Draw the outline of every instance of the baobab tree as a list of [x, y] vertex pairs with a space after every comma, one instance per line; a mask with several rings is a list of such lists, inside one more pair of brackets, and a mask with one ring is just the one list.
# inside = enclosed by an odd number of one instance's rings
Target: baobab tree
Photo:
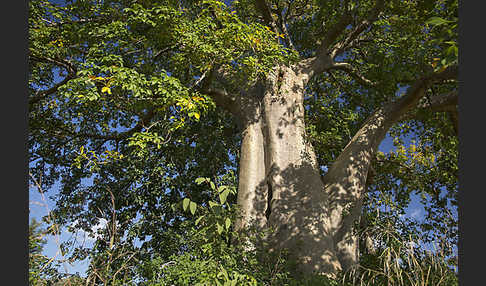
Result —
[[[242, 214], [234, 226], [241, 233], [252, 225], [261, 230], [272, 228], [273, 232], [267, 238], [272, 251], [287, 249], [291, 257], [299, 262], [299, 272], [331, 275], [354, 268], [359, 262], [359, 239], [356, 228], [363, 210], [364, 199], [373, 174], [372, 162], [377, 158], [378, 148], [391, 128], [404, 122], [428, 120], [436, 113], [447, 114], [446, 127], [457, 131], [457, 50], [456, 37], [457, 3], [453, 1], [311, 1], [305, 0], [283, 1], [249, 0], [224, 3], [216, 1], [103, 1], [83, 6], [79, 0], [54, 9], [43, 8], [49, 16], [32, 13], [30, 61], [32, 68], [32, 88], [43, 85], [43, 71], [62, 70], [64, 78], [32, 93], [29, 102], [31, 111], [32, 145], [45, 146], [32, 152], [43, 158], [53, 156], [42, 148], [73, 150], [88, 143], [96, 152], [109, 145], [117, 147], [115, 157], [135, 146], [146, 148], [147, 142], [169, 145], [171, 132], [175, 133], [191, 124], [183, 120], [204, 121], [204, 104], [214, 104], [217, 113], [230, 115], [230, 120], [236, 124], [236, 132], [226, 136], [239, 139], [237, 204]], [[334, 147], [335, 157], [318, 142], [308, 127], [317, 125], [310, 112], [317, 107], [338, 114], [340, 104], [353, 112], [352, 127], [333, 126], [336, 137], [340, 128], [355, 132]], [[47, 133], [59, 139], [76, 138], [60, 147], [39, 138]], [[328, 97], [334, 97], [336, 106], [318, 106], [318, 101]], [[34, 1], [34, 12], [41, 11], [42, 1]], [[62, 106], [60, 110], [46, 106], [53, 103]], [[68, 110], [70, 115], [58, 115]]]

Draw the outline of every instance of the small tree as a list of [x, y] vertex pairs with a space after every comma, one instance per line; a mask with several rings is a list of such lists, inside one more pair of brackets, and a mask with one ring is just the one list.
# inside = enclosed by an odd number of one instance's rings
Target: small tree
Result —
[[35, 218], [32, 218], [29, 225], [29, 285], [48, 285], [44, 283], [46, 283], [57, 275], [57, 272], [54, 266], [53, 261], [46, 256], [42, 253], [45, 245], [47, 241], [45, 237], [47, 233], [42, 227], [42, 223], [38, 222]]

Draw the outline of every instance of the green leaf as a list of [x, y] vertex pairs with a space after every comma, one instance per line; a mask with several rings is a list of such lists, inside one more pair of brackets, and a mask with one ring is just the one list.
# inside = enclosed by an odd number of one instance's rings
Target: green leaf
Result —
[[425, 23], [431, 25], [436, 26], [446, 24], [452, 22], [447, 20], [446, 20], [442, 18], [434, 16], [434, 17], [429, 18]]
[[224, 230], [222, 225], [220, 225], [217, 221], [216, 225], [217, 223], [217, 230], [218, 234], [222, 234], [223, 230]]
[[225, 221], [225, 226], [228, 231], [231, 224], [231, 220], [228, 218], [226, 218]]
[[190, 211], [194, 216], [196, 209], [197, 206], [196, 203], [191, 201], [189, 205]]
[[195, 183], [199, 185], [206, 181], [208, 179], [201, 177], [200, 177], [196, 179], [195, 182]]
[[220, 202], [222, 204], [224, 204], [226, 201], [227, 197], [229, 193], [229, 190], [228, 189], [219, 194]]
[[219, 206], [219, 204], [213, 201], [209, 201], [209, 207], [212, 208], [215, 206]]
[[220, 274], [221, 273], [222, 273], [225, 279], [228, 280], [229, 280], [229, 276], [226, 270], [226, 269], [221, 266], [220, 268], [221, 270]]
[[229, 188], [228, 186], [224, 185], [219, 187], [218, 188], [218, 192], [220, 193]]
[[210, 182], [211, 189], [215, 190], [216, 188], [214, 183], [212, 182]]
[[204, 216], [200, 216], [197, 220], [196, 218], [195, 225], [198, 225], [200, 222], [205, 216], [203, 215]]
[[446, 54], [449, 55], [457, 56], [458, 54], [458, 50], [457, 46], [452, 45], [446, 50]]
[[186, 198], [184, 199], [182, 205], [183, 203], [183, 210], [186, 211], [188, 206], [190, 202], [190, 199], [188, 198]]

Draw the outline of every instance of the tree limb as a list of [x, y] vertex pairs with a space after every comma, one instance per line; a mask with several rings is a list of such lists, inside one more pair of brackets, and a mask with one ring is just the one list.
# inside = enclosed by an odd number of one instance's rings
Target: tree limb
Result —
[[347, 26], [351, 24], [353, 19], [353, 18], [350, 12], [347, 7], [348, 5], [347, 6], [348, 1], [345, 1], [344, 5], [345, 9], [342, 14], [340, 18], [334, 26], [330, 28], [324, 37], [324, 39], [321, 45], [318, 50], [317, 54], [328, 54], [328, 49], [335, 40], [343, 33]]
[[[330, 68], [333, 64], [334, 58], [341, 50], [350, 46], [351, 45], [356, 43], [358, 37], [377, 17], [383, 8], [384, 6], [384, 0], [378, 0], [370, 13], [370, 16], [353, 29], [343, 41], [332, 46], [336, 39], [343, 34], [348, 26], [352, 24], [353, 18], [351, 11], [348, 8], [348, 1], [344, 1], [343, 5], [344, 9], [339, 19], [334, 26], [330, 27], [324, 37], [323, 41], [317, 51], [316, 56], [302, 61], [302, 64], [309, 66], [305, 69], [310, 69], [309, 73], [310, 77], [323, 72]], [[356, 78], [361, 80], [367, 85], [372, 83], [358, 76]]]
[[34, 96], [30, 98], [28, 103], [30, 107], [31, 106], [37, 103], [44, 98], [49, 95], [56, 92], [58, 88], [65, 84], [70, 80], [74, 78], [75, 76], [71, 74], [68, 74], [62, 81], [56, 84], [50, 88], [46, 90], [42, 90], [37, 92]]
[[361, 23], [356, 26], [345, 38], [345, 39], [334, 45], [330, 50], [330, 54], [333, 59], [340, 54], [352, 44], [359, 36], [363, 32], [369, 27], [371, 26], [371, 24], [377, 20], [380, 13], [384, 8], [385, 4], [385, 0], [377, 0], [374, 7], [368, 14], [369, 16], [365, 19], [361, 21]]
[[[441, 72], [435, 72], [419, 78], [413, 85], [409, 87], [405, 95], [397, 100], [395, 100], [376, 110], [372, 115], [367, 118], [363, 124], [333, 163], [326, 174], [323, 178], [326, 192], [330, 199], [330, 204], [332, 224], [335, 226], [333, 231], [336, 241], [349, 235], [352, 231], [353, 222], [359, 217], [354, 212], [344, 215], [345, 206], [355, 206], [360, 207], [366, 187], [366, 182], [372, 160], [379, 145], [385, 137], [388, 130], [403, 114], [416, 107], [418, 102], [423, 96], [427, 87], [432, 84], [449, 79], [453, 79], [457, 77], [458, 70], [457, 65], [448, 68]], [[338, 241], [338, 246], [346, 253], [346, 246], [340, 245]]]
[[177, 45], [172, 45], [167, 47], [166, 47], [157, 52], [153, 57], [152, 60], [155, 60], [164, 53], [169, 51], [179, 46]]
[[60, 82], [56, 84], [50, 88], [46, 90], [39, 90], [34, 96], [29, 99], [29, 107], [36, 103], [43, 99], [47, 96], [57, 91], [59, 87], [65, 84], [70, 80], [76, 77], [77, 69], [72, 63], [66, 60], [60, 59], [55, 59], [47, 57], [40, 57], [33, 55], [29, 55], [29, 58], [33, 61], [37, 62], [50, 63], [64, 68], [69, 74]]
[[448, 111], [455, 110], [456, 107], [458, 103], [458, 90], [454, 90], [448, 93], [439, 95], [435, 95], [429, 98], [429, 102], [425, 102], [418, 105], [418, 108], [422, 109], [426, 109], [432, 111]]
[[291, 38], [287, 28], [287, 20], [289, 13], [290, 7], [291, 9], [291, 3], [293, 2], [290, 2], [287, 7], [287, 12], [282, 16], [280, 10], [278, 16], [278, 21], [280, 29], [282, 32], [284, 36], [284, 40], [288, 48], [289, 48], [296, 51], [296, 49]]
[[443, 81], [452, 79], [456, 79], [458, 75], [458, 65], [453, 65], [440, 72], [433, 72], [416, 80], [414, 84], [408, 88], [406, 94], [401, 98], [385, 107], [385, 112], [387, 112], [391, 115], [391, 119], [395, 121], [399, 120], [403, 115], [411, 109], [418, 106], [417, 105], [420, 99], [424, 96], [426, 88], [432, 84]]
[[211, 97], [216, 104], [218, 106], [235, 114], [237, 113], [237, 111], [235, 103], [235, 98], [228, 94], [226, 90], [224, 89], [213, 88], [209, 88], [204, 91], [204, 92]]
[[275, 21], [274, 20], [271, 14], [271, 12], [265, 0], [256, 0], [255, 2], [255, 6], [257, 10], [263, 18], [266, 25], [267, 25], [272, 28], [273, 32], [277, 34], [278, 32]]
[[423, 114], [423, 112], [447, 112], [451, 121], [452, 122], [455, 134], [458, 135], [458, 114], [457, 110], [458, 98], [458, 90], [454, 90], [448, 93], [437, 95], [432, 96], [428, 102], [422, 102], [417, 105], [417, 112], [408, 113], [403, 115], [400, 119], [400, 121], [405, 120], [416, 119], [420, 119], [420, 114]]
[[313, 77], [314, 75], [319, 74], [327, 70], [333, 64], [333, 60], [330, 56], [328, 48], [343, 32], [347, 26], [351, 24], [353, 19], [351, 14], [348, 8], [348, 1], [346, 0], [343, 4], [344, 10], [337, 22], [327, 31], [322, 42], [318, 48], [314, 57], [303, 59], [299, 64], [303, 72], [307, 74], [309, 79]]
[[73, 73], [77, 72], [76, 71], [76, 67], [70, 62], [66, 60], [62, 59], [56, 59], [48, 57], [41, 57], [33, 55], [29, 55], [29, 58], [34, 61], [38, 62], [51, 63], [65, 68], [68, 72]]
[[235, 97], [230, 95], [224, 88], [220, 88], [214, 87], [213, 81], [216, 80], [220, 84], [226, 83], [226, 79], [225, 72], [222, 67], [212, 67], [206, 77], [206, 73], [200, 78], [201, 84], [199, 91], [206, 94], [212, 98], [216, 105], [232, 113], [236, 115], [237, 111], [236, 101]]

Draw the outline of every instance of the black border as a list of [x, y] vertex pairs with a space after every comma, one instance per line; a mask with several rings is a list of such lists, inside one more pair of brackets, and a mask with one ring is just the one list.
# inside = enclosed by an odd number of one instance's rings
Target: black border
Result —
[[[28, 153], [27, 142], [28, 120], [28, 107], [27, 103], [28, 93], [28, 0], [22, 1], [8, 1], [3, 3], [2, 10], [4, 15], [1, 19], [3, 28], [2, 39], [2, 65], [3, 69], [2, 76], [2, 110], [0, 119], [2, 123], [1, 133], [3, 168], [3, 177], [7, 180], [7, 184], [2, 184], [3, 194], [2, 214], [3, 222], [2, 232], [3, 246], [6, 251], [3, 256], [4, 270], [0, 284], [19, 285], [28, 285], [28, 198]], [[14, 283], [2, 282], [14, 280]]]
[[486, 161], [485, 154], [485, 142], [483, 138], [486, 111], [484, 103], [484, 84], [486, 80], [484, 69], [484, 47], [483, 40], [484, 36], [482, 20], [485, 18], [484, 11], [480, 6], [472, 3], [483, 3], [476, 1], [459, 1], [459, 108], [459, 242], [458, 246], [459, 258], [459, 285], [484, 285], [484, 248], [485, 240], [482, 234], [485, 225], [483, 212], [486, 207], [484, 182], [479, 181], [486, 176], [483, 165]]

